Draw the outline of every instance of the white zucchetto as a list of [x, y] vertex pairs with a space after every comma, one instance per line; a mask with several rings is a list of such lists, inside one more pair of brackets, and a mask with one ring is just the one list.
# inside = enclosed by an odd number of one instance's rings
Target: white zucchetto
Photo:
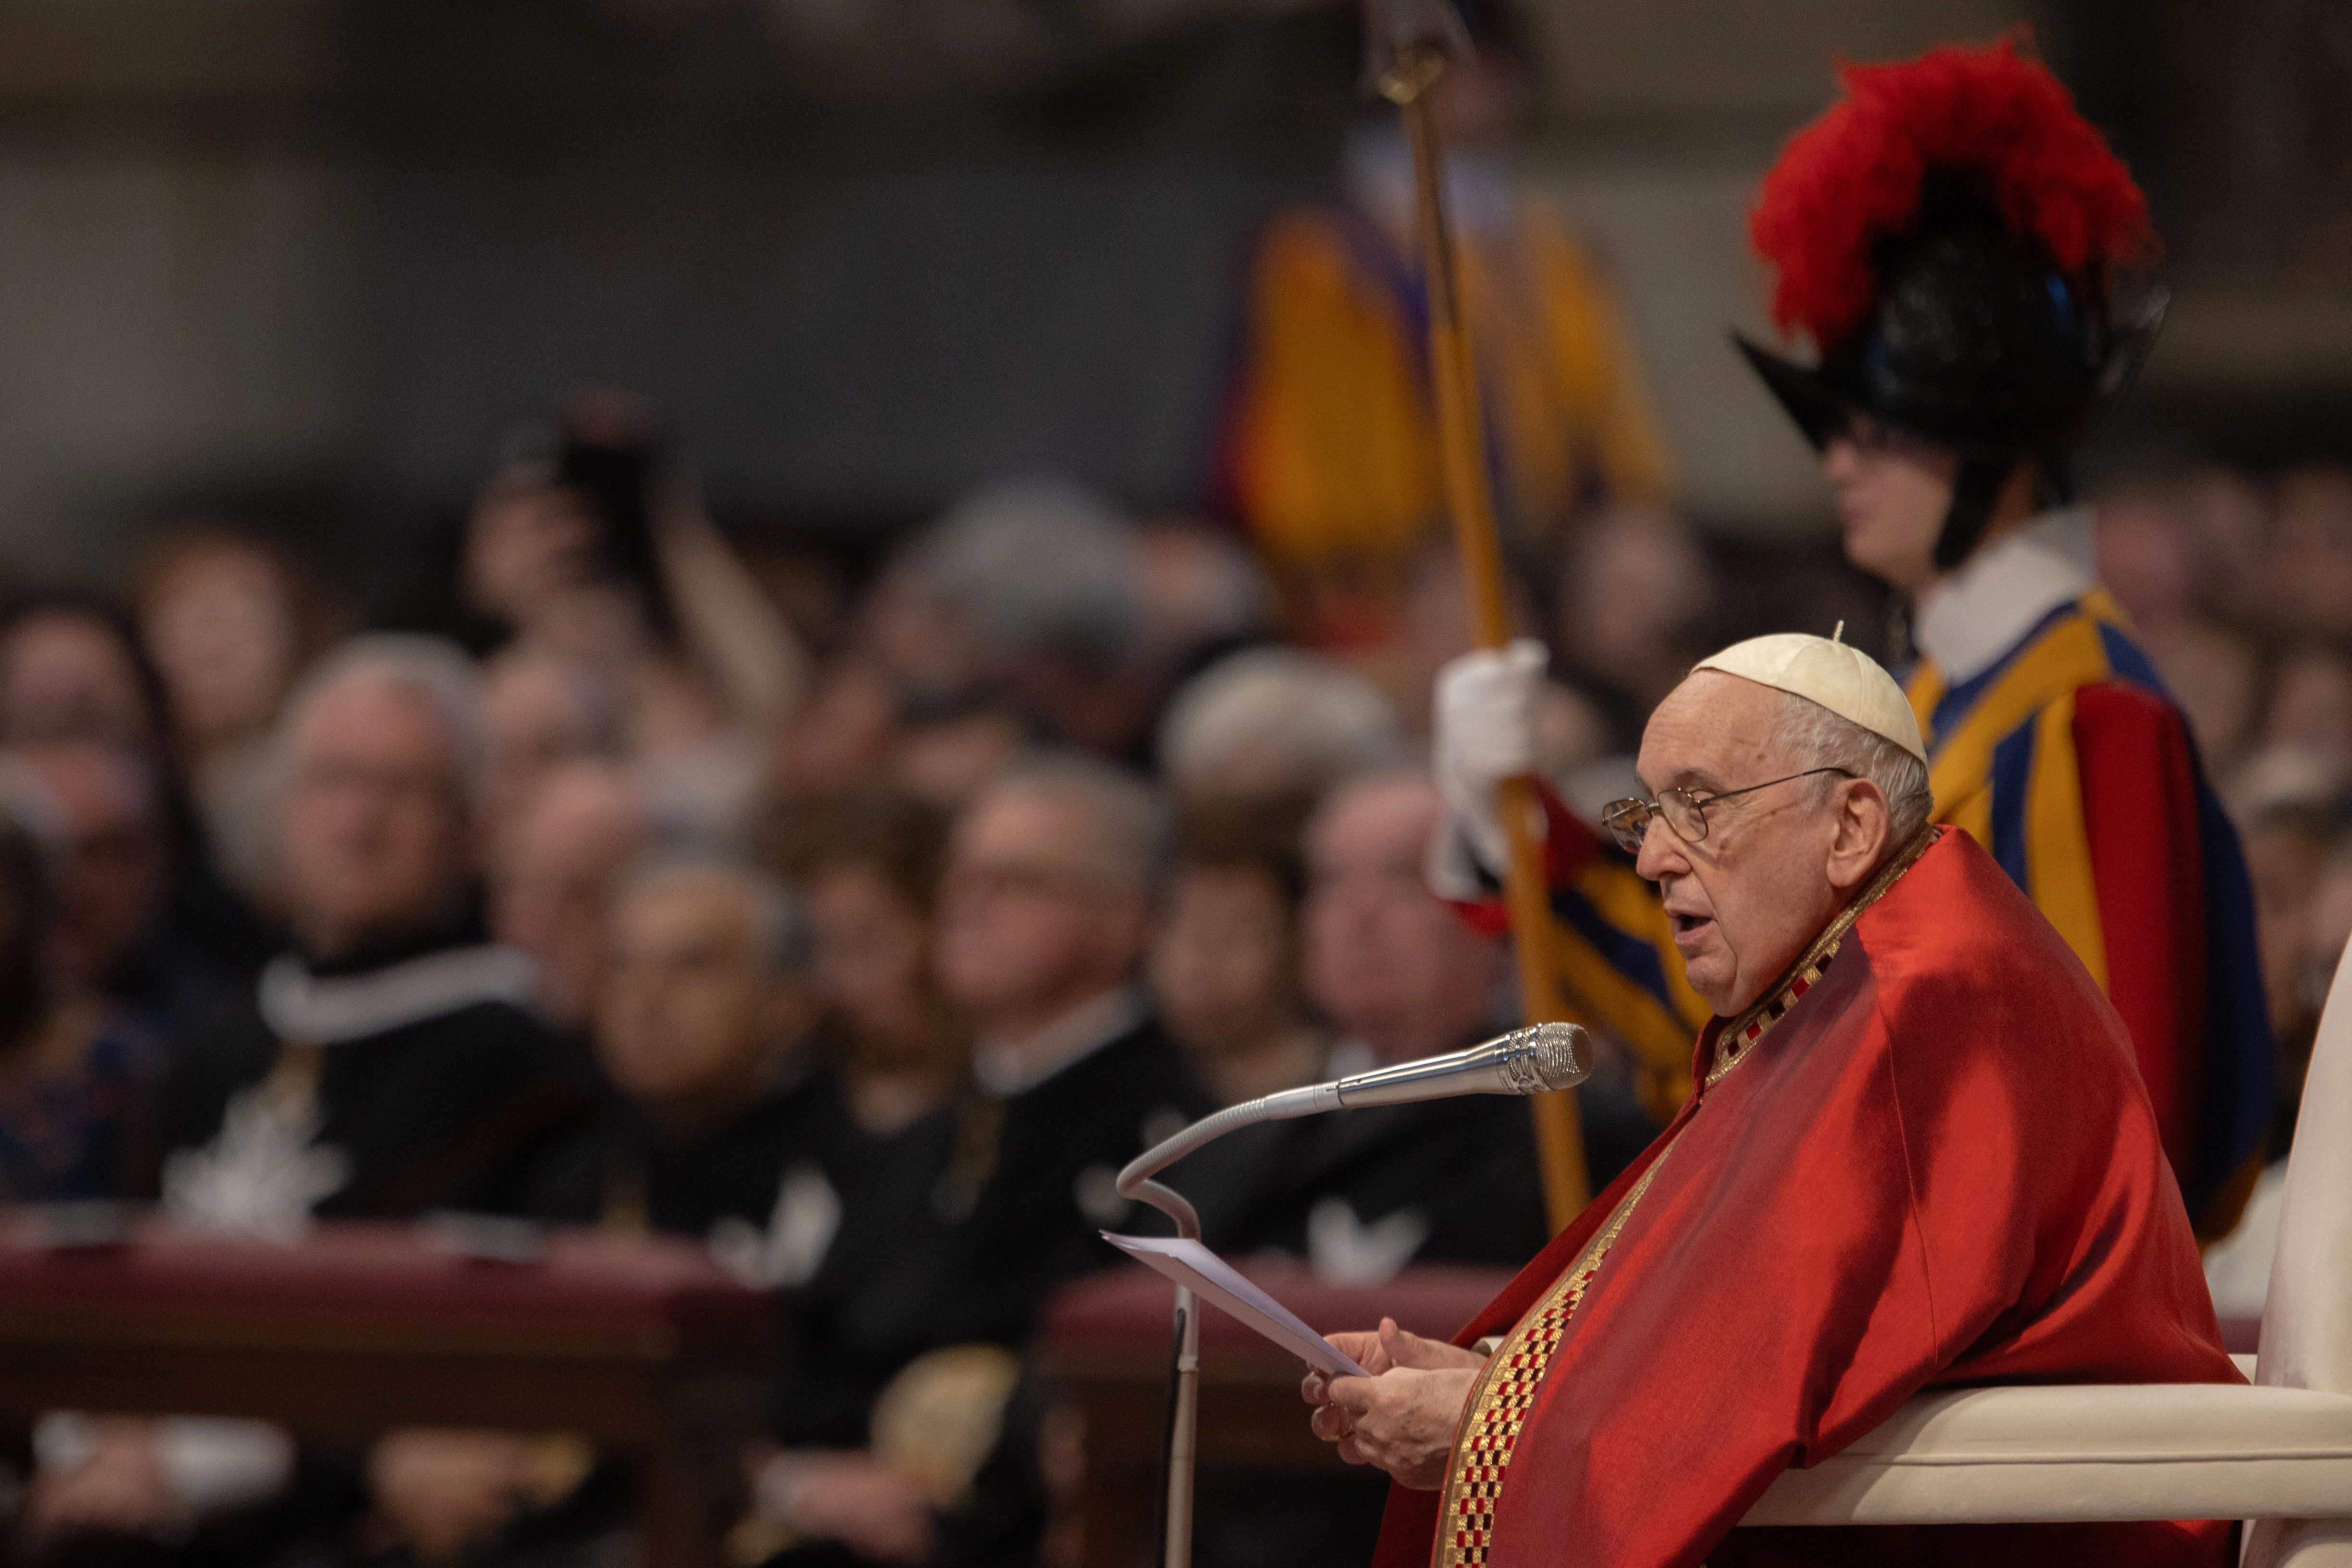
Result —
[[1791, 632], [1759, 636], [1735, 644], [1698, 663], [1692, 671], [1716, 670], [1806, 698], [1862, 727], [1892, 741], [1925, 762], [1927, 757], [1920, 728], [1907, 699], [1892, 676], [1867, 654], [1833, 638]]

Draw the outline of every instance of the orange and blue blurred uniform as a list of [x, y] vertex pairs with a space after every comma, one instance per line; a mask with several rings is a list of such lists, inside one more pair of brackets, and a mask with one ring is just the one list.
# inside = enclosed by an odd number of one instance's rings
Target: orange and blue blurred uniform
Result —
[[[1327, 645], [1375, 642], [1392, 630], [1393, 586], [1411, 553], [1442, 528], [1444, 514], [1421, 273], [1409, 250], [1411, 166], [1401, 138], [1360, 137], [1349, 156], [1358, 205], [1298, 209], [1277, 215], [1262, 234], [1249, 266], [1238, 363], [1223, 413], [1215, 482], [1223, 506], [1245, 526], [1272, 571], [1288, 585], [1348, 583], [1359, 591], [1319, 602], [1304, 634]], [[1455, 156], [1448, 172], [1457, 225], [1464, 309], [1476, 361], [1496, 511], [1507, 540], [1537, 544], [1558, 538], [1578, 513], [1602, 503], [1656, 504], [1671, 488], [1666, 455], [1603, 277], [1554, 206], [1513, 190], [1476, 157]]]

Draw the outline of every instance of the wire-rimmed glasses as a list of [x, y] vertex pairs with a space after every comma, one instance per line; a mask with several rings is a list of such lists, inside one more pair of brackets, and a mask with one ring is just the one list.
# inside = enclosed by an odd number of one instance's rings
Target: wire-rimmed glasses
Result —
[[1708, 831], [1706, 806], [1824, 772], [1853, 778], [1857, 775], [1842, 767], [1820, 767], [1738, 789], [1701, 796], [1687, 789], [1671, 787], [1661, 791], [1656, 799], [1626, 798], [1609, 803], [1601, 812], [1601, 822], [1628, 853], [1639, 853], [1647, 826], [1654, 818], [1663, 817], [1671, 830], [1688, 844], [1704, 841]]

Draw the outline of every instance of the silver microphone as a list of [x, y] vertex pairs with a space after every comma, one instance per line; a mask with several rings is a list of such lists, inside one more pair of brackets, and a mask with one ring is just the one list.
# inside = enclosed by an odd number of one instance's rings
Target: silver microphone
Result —
[[1408, 1103], [1470, 1093], [1532, 1094], [1570, 1088], [1586, 1078], [1592, 1068], [1589, 1036], [1578, 1026], [1563, 1022], [1547, 1022], [1517, 1030], [1484, 1043], [1456, 1052], [1381, 1068], [1340, 1079], [1331, 1085], [1340, 1107], [1350, 1109]]
[[1475, 1093], [1531, 1094], [1570, 1088], [1589, 1076], [1592, 1063], [1590, 1038], [1581, 1027], [1563, 1022], [1547, 1022], [1523, 1028], [1459, 1051], [1379, 1068], [1330, 1082], [1293, 1089], [1228, 1107], [1190, 1125], [1138, 1156], [1119, 1175], [1116, 1187], [1122, 1197], [1144, 1198], [1177, 1218], [1181, 1234], [1198, 1235], [1189, 1203], [1150, 1177], [1192, 1151], [1241, 1126], [1340, 1110], [1403, 1103]]

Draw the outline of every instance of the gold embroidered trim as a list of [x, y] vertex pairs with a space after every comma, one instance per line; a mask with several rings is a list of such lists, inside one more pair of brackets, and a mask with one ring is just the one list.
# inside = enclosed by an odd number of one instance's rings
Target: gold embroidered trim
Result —
[[[1496, 1507], [1525, 1419], [1569, 1322], [1606, 1257], [1674, 1147], [1670, 1143], [1635, 1183], [1570, 1269], [1505, 1338], [1475, 1383], [1454, 1447], [1433, 1553], [1433, 1568], [1482, 1568], [1488, 1559]], [[1705, 1080], [1709, 1086], [1738, 1065], [1820, 978], [1859, 915], [1880, 898], [1940, 835], [1931, 825], [1922, 830], [1809, 946], [1786, 979], [1717, 1036], [1717, 1060]]]
[[1716, 1061], [1705, 1075], [1704, 1084], [1709, 1087], [1739, 1063], [1820, 978], [1861, 914], [1880, 899], [1940, 835], [1940, 830], [1932, 825], [1924, 827], [1814, 940], [1791, 967], [1789, 977], [1718, 1033], [1716, 1041]]
[[1717, 1039], [1717, 1060], [1706, 1075], [1705, 1082], [1709, 1088], [1739, 1063], [1820, 978], [1838, 950], [1838, 944], [1833, 942], [1821, 951], [1763, 1006], [1751, 1009], [1738, 1027], [1725, 1030]]
[[1433, 1559], [1434, 1568], [1477, 1568], [1487, 1561], [1495, 1507], [1517, 1439], [1550, 1358], [1605, 1256], [1672, 1148], [1669, 1145], [1642, 1175], [1562, 1278], [1518, 1323], [1489, 1359], [1472, 1392], [1452, 1456]]

